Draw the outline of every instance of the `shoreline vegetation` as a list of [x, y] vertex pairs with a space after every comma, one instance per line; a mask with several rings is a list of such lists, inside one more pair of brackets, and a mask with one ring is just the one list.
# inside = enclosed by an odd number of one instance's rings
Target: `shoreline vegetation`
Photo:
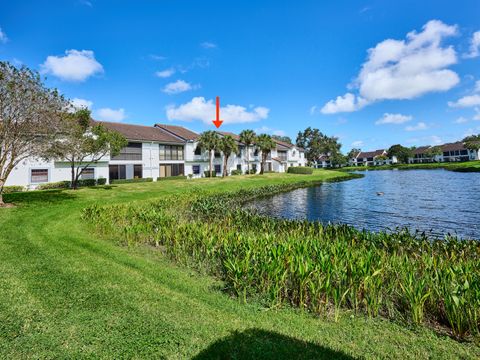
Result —
[[349, 166], [341, 168], [332, 168], [333, 170], [342, 171], [346, 171], [389, 170], [415, 170], [444, 169], [449, 171], [460, 172], [480, 172], [480, 160], [473, 160], [475, 161], [459, 162], [428, 163], [416, 164], [400, 164], [390, 165], [368, 166]]
[[0, 355], [11, 357], [99, 356], [134, 356], [187, 357], [204, 354], [228, 353], [253, 357], [278, 358], [289, 353], [285, 345], [306, 352], [304, 357], [369, 358], [387, 357], [394, 353], [403, 358], [477, 358], [480, 354], [478, 343], [479, 305], [479, 244], [472, 241], [431, 241], [405, 231], [392, 234], [375, 234], [341, 225], [322, 226], [318, 223], [267, 218], [241, 209], [245, 201], [327, 181], [347, 180], [360, 175], [316, 169], [312, 175], [271, 174], [190, 181], [181, 179], [166, 182], [127, 184], [72, 190], [53, 190], [6, 194], [6, 199], [18, 206], [0, 211], [0, 269], [4, 275], [0, 282], [0, 304], [5, 311], [0, 314]]

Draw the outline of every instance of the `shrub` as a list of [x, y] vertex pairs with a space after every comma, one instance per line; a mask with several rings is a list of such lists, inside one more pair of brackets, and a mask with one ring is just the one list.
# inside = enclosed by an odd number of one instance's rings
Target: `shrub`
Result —
[[256, 169], [250, 169], [250, 171], [247, 171], [247, 174], [253, 175], [256, 174]]
[[106, 178], [101, 178], [97, 179], [97, 185], [105, 185], [107, 180]]
[[78, 188], [79, 187], [90, 186], [95, 186], [97, 183], [96, 179], [79, 179], [77, 183]]
[[123, 179], [111, 180], [111, 183], [120, 184], [131, 183], [150, 182], [154, 181], [153, 180], [153, 178], [149, 177], [147, 178], [141, 178], [127, 179]]
[[[204, 171], [204, 176], [206, 177], [210, 177], [210, 171]], [[214, 170], [212, 173], [212, 177], [216, 177], [216, 173]]]
[[187, 179], [187, 176], [181, 175], [177, 175], [179, 176], [162, 177], [160, 177], [156, 180], [160, 181], [173, 180], [183, 179]]
[[287, 171], [288, 173], [293, 174], [309, 174], [307, 175], [313, 174], [313, 168], [307, 167], [289, 167]]
[[3, 189], [3, 193], [7, 194], [12, 193], [20, 192], [24, 191], [24, 187], [22, 186], [4, 186]]
[[60, 189], [65, 189], [70, 188], [70, 181], [58, 181], [60, 182], [55, 182], [40, 184], [37, 187], [38, 190]]
[[231, 171], [231, 175], [242, 175], [242, 170], [240, 170], [236, 169], [236, 170]]

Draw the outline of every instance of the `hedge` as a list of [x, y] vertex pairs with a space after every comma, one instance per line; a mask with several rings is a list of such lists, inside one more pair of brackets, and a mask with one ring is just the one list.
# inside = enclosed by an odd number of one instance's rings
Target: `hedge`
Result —
[[237, 170], [232, 170], [231, 173], [231, 175], [242, 175], [242, 170], [235, 169]]
[[187, 176], [181, 175], [177, 175], [179, 176], [162, 177], [157, 178], [158, 181], [173, 180], [183, 179], [187, 179]]
[[295, 174], [313, 174], [313, 168], [307, 167], [289, 167], [287, 171], [288, 173]]
[[[204, 176], [206, 177], [210, 177], [210, 171], [204, 171]], [[212, 177], [216, 177], [216, 173], [213, 169], [212, 173]]]
[[[39, 190], [60, 189], [66, 189], [71, 188], [71, 181], [61, 181], [59, 182], [54, 182], [41, 184], [37, 186], [38, 191]], [[89, 187], [99, 185], [105, 185], [106, 183], [106, 179], [104, 178], [100, 178], [98, 179], [82, 179], [78, 180], [77, 185], [79, 187]]]
[[6, 194], [20, 192], [24, 191], [24, 187], [22, 186], [4, 186], [3, 189], [3, 193]]
[[110, 183], [113, 184], [118, 184], [133, 183], [148, 182], [152, 182], [153, 180], [153, 178], [149, 177], [147, 178], [143, 178], [125, 179], [111, 180]]

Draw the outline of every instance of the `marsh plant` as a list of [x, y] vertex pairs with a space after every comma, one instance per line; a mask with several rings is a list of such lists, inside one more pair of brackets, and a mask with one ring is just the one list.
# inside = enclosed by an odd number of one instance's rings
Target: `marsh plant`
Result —
[[84, 209], [83, 218], [95, 224], [98, 230], [109, 236], [113, 235], [128, 244], [146, 244], [163, 247], [168, 255], [180, 264], [191, 266], [221, 278], [231, 293], [245, 303], [252, 296], [263, 299], [268, 306], [275, 307], [287, 304], [321, 316], [331, 316], [337, 321], [345, 309], [371, 317], [382, 316], [418, 324], [433, 324], [448, 328], [455, 337], [478, 336], [480, 320], [480, 246], [477, 241], [469, 240], [460, 241], [452, 237], [434, 241], [419, 233], [411, 233], [406, 230], [376, 233], [361, 231], [346, 225], [325, 225], [315, 222], [269, 218], [241, 208], [241, 204], [253, 198], [291, 189], [305, 184], [278, 185], [214, 195], [197, 195], [181, 201], [177, 198], [148, 203], [106, 206], [95, 205]]

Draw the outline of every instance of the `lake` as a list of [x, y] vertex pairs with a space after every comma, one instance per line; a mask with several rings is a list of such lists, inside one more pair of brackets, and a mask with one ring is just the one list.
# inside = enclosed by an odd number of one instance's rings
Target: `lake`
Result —
[[283, 218], [317, 220], [323, 223], [344, 223], [372, 231], [393, 230], [398, 227], [407, 227], [411, 230], [424, 231], [432, 237], [442, 237], [448, 233], [464, 238], [480, 239], [480, 173], [458, 173], [439, 169], [441, 170], [396, 170], [362, 171], [364, 178], [332, 183], [326, 183], [316, 187], [304, 188], [258, 200], [249, 205], [255, 208], [262, 214]]

